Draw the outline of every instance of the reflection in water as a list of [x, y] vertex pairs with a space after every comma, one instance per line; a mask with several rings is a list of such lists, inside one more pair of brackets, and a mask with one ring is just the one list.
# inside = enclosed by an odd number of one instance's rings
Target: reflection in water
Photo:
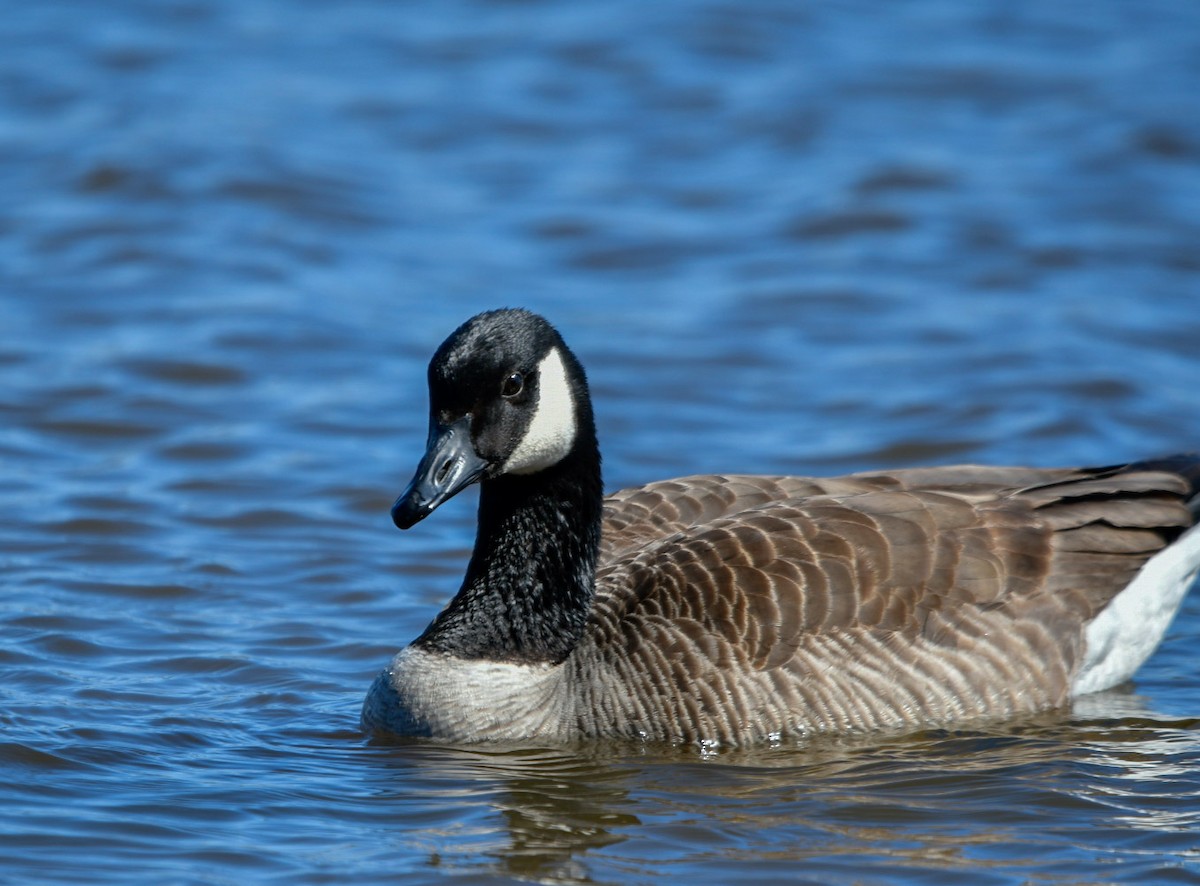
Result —
[[788, 876], [803, 868], [815, 877], [834, 876], [848, 858], [859, 858], [862, 868], [953, 878], [992, 868], [1042, 875], [1070, 869], [1078, 853], [1100, 858], [1111, 851], [1110, 839], [1129, 843], [1131, 830], [1151, 840], [1160, 828], [1194, 829], [1198, 818], [1187, 792], [1198, 787], [1199, 721], [1161, 722], [1136, 695], [1116, 691], [1084, 699], [1074, 712], [1050, 712], [1013, 722], [898, 736], [829, 737], [800, 746], [706, 752], [695, 748], [580, 745], [565, 749], [436, 746], [417, 740], [374, 743], [372, 761], [385, 772], [387, 789], [394, 800], [418, 791], [431, 808], [469, 801], [487, 811], [465, 828], [461, 820], [430, 825], [414, 838], [432, 868], [578, 881], [588, 880], [597, 867], [636, 872], [683, 850], [714, 877], [750, 865], [763, 876]]
[[[1077, 703], [1077, 714], [1090, 718], [1082, 726], [1078, 740], [1094, 767], [1084, 789], [1087, 794], [1111, 807], [1113, 823], [1149, 833], [1166, 829], [1188, 834], [1200, 833], [1200, 809], [1186, 799], [1197, 786], [1200, 755], [1200, 716], [1169, 721], [1155, 716], [1135, 694], [1111, 692], [1088, 698], [1086, 707]], [[1104, 705], [1110, 700], [1115, 704], [1094, 720], [1092, 704]], [[1123, 704], [1118, 717], [1111, 716], [1112, 708]], [[1200, 842], [1196, 843], [1194, 856], [1200, 860]]]
[[415, 777], [429, 806], [460, 803], [467, 795], [495, 820], [476, 822], [475, 833], [465, 832], [457, 818], [446, 828], [434, 825], [417, 840], [433, 868], [487, 868], [519, 876], [582, 879], [585, 872], [572, 862], [576, 856], [622, 841], [621, 833], [641, 823], [629, 810], [629, 774], [611, 765], [607, 755], [559, 749], [436, 746], [416, 740], [397, 740], [394, 748], [379, 740], [386, 750], [380, 761], [397, 796], [407, 795]]

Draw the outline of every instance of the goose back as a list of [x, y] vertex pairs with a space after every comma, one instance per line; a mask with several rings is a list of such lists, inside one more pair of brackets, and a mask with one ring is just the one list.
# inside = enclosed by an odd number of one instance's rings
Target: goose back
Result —
[[607, 499], [596, 599], [589, 629], [571, 664], [579, 696], [579, 731], [678, 740], [750, 741], [785, 735], [908, 726], [1042, 709], [1067, 702], [1085, 651], [1083, 630], [1151, 558], [1193, 523], [1185, 502], [1193, 490], [1181, 475], [1151, 468], [1039, 469], [961, 466], [825, 479], [743, 476], [693, 476], [621, 492]]

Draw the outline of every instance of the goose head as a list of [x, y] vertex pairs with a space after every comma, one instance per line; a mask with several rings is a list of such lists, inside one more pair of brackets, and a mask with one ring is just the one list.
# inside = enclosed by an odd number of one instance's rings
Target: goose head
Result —
[[470, 484], [510, 476], [533, 476], [560, 465], [588, 436], [595, 440], [586, 381], [582, 367], [564, 344], [560, 335], [544, 318], [525, 310], [505, 309], [478, 314], [459, 327], [436, 351], [428, 367], [430, 414], [426, 450], [409, 485], [396, 501], [390, 514], [398, 528], [408, 529]]

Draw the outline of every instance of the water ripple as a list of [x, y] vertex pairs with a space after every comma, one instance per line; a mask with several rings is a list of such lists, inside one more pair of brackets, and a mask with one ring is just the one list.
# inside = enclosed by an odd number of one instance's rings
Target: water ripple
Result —
[[1200, 755], [1192, 637], [1200, 627], [1200, 595], [1194, 594], [1135, 687], [1024, 722], [733, 751], [668, 747], [464, 748], [363, 738], [356, 717], [369, 680], [457, 588], [474, 534], [474, 500], [465, 494], [414, 533], [396, 534], [386, 514], [425, 444], [425, 360], [446, 333], [477, 309], [522, 303], [554, 318], [589, 368], [610, 487], [708, 470], [819, 473], [944, 461], [1106, 463], [1200, 446], [1198, 273], [1200, 24], [1194, 4], [957, 5], [931, 0], [864, 11], [852, 5], [451, 2], [418, 16], [388, 6], [117, 0], [103, 9], [74, 1], [23, 6], [0, 56], [0, 320], [0, 546], [4, 732], [0, 880], [51, 883], [510, 880], [546, 882], [1170, 882], [1196, 879]]

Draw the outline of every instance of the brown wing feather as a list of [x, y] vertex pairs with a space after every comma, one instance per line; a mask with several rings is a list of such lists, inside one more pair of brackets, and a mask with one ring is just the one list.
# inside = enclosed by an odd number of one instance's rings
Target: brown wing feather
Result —
[[709, 734], [732, 741], [746, 732], [884, 725], [968, 713], [1005, 713], [1063, 702], [1082, 643], [1082, 628], [1129, 580], [1142, 564], [1192, 521], [1183, 503], [1188, 485], [1175, 475], [1156, 471], [1128, 472], [962, 467], [819, 479], [737, 476], [683, 478], [619, 493], [606, 502], [605, 534], [590, 641], [614, 671], [646, 674], [651, 685], [634, 712], [623, 708], [623, 722], [658, 730], [667, 738]]
[[724, 516], [764, 504], [821, 493], [824, 489], [815, 481], [786, 477], [702, 475], [658, 482], [614, 493], [605, 500], [600, 563], [614, 560], [628, 551], [642, 548], [656, 540], [693, 527], [706, 525]]

